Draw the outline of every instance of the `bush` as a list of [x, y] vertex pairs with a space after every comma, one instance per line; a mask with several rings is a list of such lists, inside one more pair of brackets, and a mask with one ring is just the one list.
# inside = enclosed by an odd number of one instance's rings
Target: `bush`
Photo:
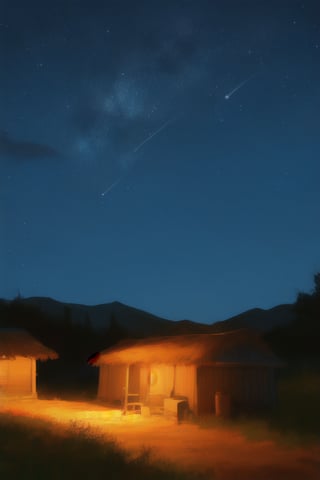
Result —
[[178, 480], [195, 479], [195, 475], [184, 474], [164, 465], [160, 466], [150, 463], [150, 452], [145, 450], [137, 457], [133, 459], [120, 449], [112, 438], [108, 439], [99, 435], [91, 428], [72, 423], [69, 428], [52, 423], [37, 419], [4, 414], [0, 414], [0, 478], [8, 478], [12, 480], [61, 480], [99, 478], [108, 478], [108, 480], [137, 479], [145, 479], [162, 480], [167, 479]]

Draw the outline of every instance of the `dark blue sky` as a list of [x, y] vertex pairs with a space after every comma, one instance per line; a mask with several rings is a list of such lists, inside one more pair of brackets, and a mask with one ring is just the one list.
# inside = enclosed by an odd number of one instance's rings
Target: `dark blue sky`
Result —
[[64, 301], [93, 304], [117, 300], [167, 318], [214, 322], [253, 307], [267, 308], [295, 300], [298, 291], [310, 291], [314, 274], [320, 270], [320, 131], [320, 5], [318, 1], [223, 0], [165, 1], [3, 1], [0, 13], [0, 144], [1, 272], [0, 297], [49, 296]]

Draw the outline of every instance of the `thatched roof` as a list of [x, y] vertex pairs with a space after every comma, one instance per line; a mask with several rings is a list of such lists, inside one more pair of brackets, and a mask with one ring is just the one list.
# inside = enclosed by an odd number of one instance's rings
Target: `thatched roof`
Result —
[[54, 351], [48, 348], [41, 343], [24, 330], [20, 329], [4, 329], [0, 329], [0, 358], [13, 358], [17, 356], [36, 358], [41, 360], [54, 359], [58, 359], [58, 354]]
[[274, 355], [263, 341], [258, 333], [246, 329], [228, 332], [211, 334], [192, 334], [176, 336], [156, 337], [138, 340], [127, 340], [119, 343], [113, 347], [92, 355], [88, 361], [91, 365], [114, 364], [131, 364], [135, 363], [146, 364], [156, 363], [177, 364], [214, 365], [240, 365], [281, 366], [280, 360]]

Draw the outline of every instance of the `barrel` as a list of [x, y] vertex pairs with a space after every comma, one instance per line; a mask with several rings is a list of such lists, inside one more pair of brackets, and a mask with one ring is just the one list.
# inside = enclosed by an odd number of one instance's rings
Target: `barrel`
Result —
[[221, 417], [227, 418], [230, 417], [231, 411], [231, 404], [230, 395], [227, 393], [219, 392], [215, 392], [215, 412], [216, 416]]

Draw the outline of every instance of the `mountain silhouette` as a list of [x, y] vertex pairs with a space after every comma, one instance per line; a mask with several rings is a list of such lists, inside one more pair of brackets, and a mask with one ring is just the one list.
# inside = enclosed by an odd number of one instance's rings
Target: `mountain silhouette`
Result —
[[253, 308], [223, 321], [215, 322], [212, 326], [213, 331], [231, 330], [241, 328], [254, 328], [262, 332], [267, 332], [273, 329], [273, 328], [287, 325], [296, 319], [296, 315], [293, 304], [282, 304], [269, 309]]
[[52, 317], [63, 317], [67, 308], [74, 323], [82, 323], [90, 319], [91, 325], [98, 329], [107, 328], [112, 320], [116, 320], [118, 324], [132, 334], [141, 336], [158, 335], [174, 335], [192, 333], [210, 333], [241, 328], [254, 328], [262, 332], [266, 332], [277, 326], [283, 326], [289, 324], [295, 317], [294, 308], [292, 304], [282, 304], [269, 309], [254, 308], [246, 311], [222, 321], [215, 322], [211, 324], [205, 324], [189, 320], [174, 321], [160, 317], [140, 309], [132, 307], [116, 301], [92, 306], [73, 303], [68, 303], [62, 302], [46, 297], [30, 297], [19, 300], [23, 303], [37, 307], [44, 313]]

